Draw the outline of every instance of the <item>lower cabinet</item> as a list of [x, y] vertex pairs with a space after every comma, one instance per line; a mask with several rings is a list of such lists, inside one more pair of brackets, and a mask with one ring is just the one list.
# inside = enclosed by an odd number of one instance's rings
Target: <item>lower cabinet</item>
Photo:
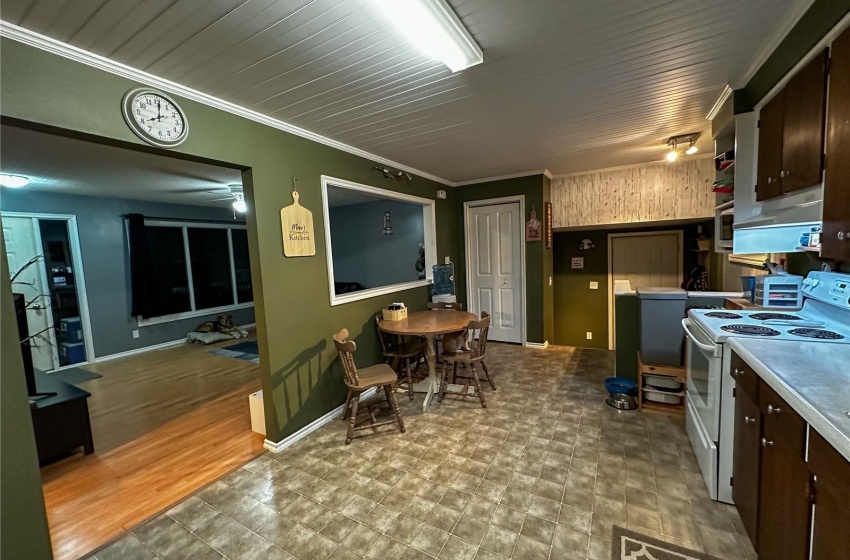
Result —
[[755, 549], [758, 550], [758, 516], [759, 499], [761, 419], [759, 406], [749, 394], [743, 390], [743, 385], [738, 382], [735, 399], [735, 408], [732, 495], [744, 526]]
[[850, 463], [817, 433], [813, 431], [810, 435], [809, 452], [809, 465], [814, 476], [815, 503], [812, 536], [812, 560], [847, 560], [850, 554]]

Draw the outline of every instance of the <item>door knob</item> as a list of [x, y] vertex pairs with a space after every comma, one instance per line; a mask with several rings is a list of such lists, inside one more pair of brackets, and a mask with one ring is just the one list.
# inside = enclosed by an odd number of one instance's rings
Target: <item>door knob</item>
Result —
[[774, 442], [763, 437], [762, 439], [761, 437], [761, 443], [762, 447], [774, 446]]
[[837, 238], [840, 240], [844, 240], [846, 237], [850, 237], [850, 236], [847, 236], [844, 231], [839, 231], [837, 234]]
[[753, 423], [755, 422], [755, 418], [744, 415], [744, 422], [747, 423]]
[[781, 408], [777, 407], [772, 406], [774, 405], [768, 404], [767, 409], [766, 407], [767, 414], [771, 414], [775, 413], [778, 414], [780, 413], [780, 409]]

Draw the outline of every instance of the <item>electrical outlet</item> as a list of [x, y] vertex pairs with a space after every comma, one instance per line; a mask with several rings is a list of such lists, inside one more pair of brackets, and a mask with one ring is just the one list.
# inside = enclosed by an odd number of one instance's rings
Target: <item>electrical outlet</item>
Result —
[[589, 288], [594, 290], [598, 289], [598, 282], [596, 281], [592, 281], [590, 282], [589, 283]]
[[588, 331], [586, 333], [586, 339], [588, 340], [592, 340], [592, 332]]
[[140, 334], [139, 330], [133, 330], [132, 333], [132, 335], [134, 339], [138, 339], [140, 335]]
[[449, 256], [445, 256], [444, 260], [445, 264], [451, 264], [451, 261]]

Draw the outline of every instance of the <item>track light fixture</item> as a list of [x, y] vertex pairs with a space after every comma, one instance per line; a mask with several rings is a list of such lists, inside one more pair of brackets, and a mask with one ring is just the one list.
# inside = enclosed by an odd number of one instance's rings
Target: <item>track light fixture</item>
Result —
[[387, 179], [405, 180], [409, 182], [413, 180], [413, 176], [405, 171], [399, 170], [393, 170], [387, 167], [376, 166], [373, 167], [373, 170], [378, 170]]
[[687, 155], [694, 155], [698, 150], [696, 143], [701, 134], [699, 133], [690, 133], [671, 137], [667, 140], [667, 146], [670, 147], [670, 151], [665, 155], [666, 160], [671, 163], [677, 161], [680, 155], [679, 148], [682, 144], [688, 146], [684, 153]]

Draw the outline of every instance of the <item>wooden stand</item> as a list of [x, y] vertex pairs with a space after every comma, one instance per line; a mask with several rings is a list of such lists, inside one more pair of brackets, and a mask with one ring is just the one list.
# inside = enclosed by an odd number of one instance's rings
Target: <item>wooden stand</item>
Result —
[[676, 405], [660, 403], [651, 401], [644, 401], [643, 396], [644, 375], [648, 374], [673, 378], [684, 385], [686, 382], [686, 368], [683, 366], [674, 366], [654, 364], [647, 364], [643, 363], [639, 351], [637, 358], [638, 364], [637, 379], [638, 389], [638, 407], [642, 410], [652, 412], [658, 412], [670, 414], [684, 415], [685, 411], [685, 400], [683, 396], [681, 403]]

